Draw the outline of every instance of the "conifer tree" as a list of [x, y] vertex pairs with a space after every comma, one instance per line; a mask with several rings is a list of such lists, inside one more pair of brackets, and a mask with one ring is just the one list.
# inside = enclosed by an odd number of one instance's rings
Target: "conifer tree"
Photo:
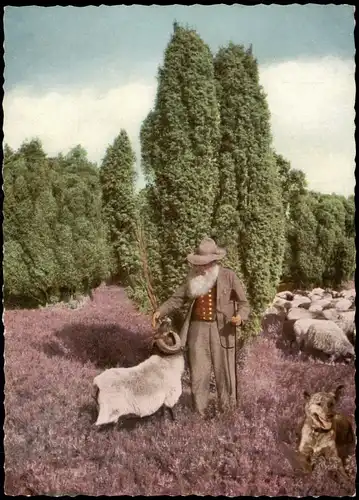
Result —
[[305, 194], [307, 189], [307, 181], [304, 172], [300, 171], [301, 170], [291, 168], [290, 162], [281, 155], [275, 152], [274, 155], [278, 168], [282, 189], [282, 198], [286, 219], [288, 219], [291, 211], [291, 207], [294, 205], [299, 195]]
[[[141, 146], [141, 167], [146, 180], [146, 187], [140, 192], [138, 197], [140, 213], [140, 222], [142, 226], [145, 241], [146, 253], [148, 262], [149, 272], [154, 293], [159, 298], [163, 292], [162, 265], [162, 254], [159, 236], [159, 232], [161, 225], [161, 216], [160, 203], [155, 174], [154, 166], [156, 163], [156, 139], [154, 135], [156, 131], [154, 124], [155, 112], [151, 110], [142, 124], [140, 134]], [[142, 279], [145, 280], [144, 274]], [[148, 304], [147, 298], [146, 303]]]
[[345, 210], [345, 233], [347, 237], [355, 239], [356, 230], [355, 223], [355, 202], [354, 195], [351, 195], [346, 198], [343, 201], [344, 206]]
[[292, 227], [292, 216], [300, 199], [301, 196], [307, 193], [307, 182], [304, 172], [291, 168], [290, 162], [281, 155], [276, 153], [274, 155], [278, 168], [281, 182], [283, 206], [285, 217], [285, 243], [284, 256], [281, 277], [282, 281], [287, 282], [291, 282], [291, 270], [293, 265], [292, 250], [290, 243], [290, 235], [293, 230]]
[[60, 155], [56, 158], [48, 158], [44, 152], [40, 141], [33, 140], [24, 144], [15, 152], [7, 151], [7, 158], [4, 166], [5, 186], [4, 220], [5, 252], [4, 266], [6, 277], [5, 298], [13, 302], [24, 303], [24, 299], [32, 299], [37, 305], [60, 300], [64, 293], [68, 294], [88, 292], [107, 276], [108, 254], [101, 216], [101, 194], [97, 168], [87, 160], [85, 151], [80, 147], [74, 148], [67, 156]]
[[319, 194], [315, 214], [317, 220], [318, 252], [320, 253], [323, 265], [323, 269], [321, 278], [323, 285], [330, 286], [338, 286], [342, 281], [347, 280], [354, 269], [354, 238], [347, 238], [346, 232], [347, 214], [347, 201], [344, 196], [337, 195]]
[[[5, 256], [7, 244], [10, 251], [6, 257], [5, 267], [8, 279], [6, 294], [15, 295], [24, 294], [36, 300], [40, 303], [47, 302], [55, 287], [57, 267], [54, 251], [54, 237], [53, 228], [56, 218], [56, 204], [52, 191], [52, 177], [47, 158], [38, 139], [34, 139], [28, 142], [24, 142], [17, 152], [10, 157], [10, 162], [6, 162], [5, 167], [6, 186], [4, 207], [5, 215], [4, 227], [5, 239]], [[19, 274], [20, 270], [24, 275], [23, 281]], [[7, 200], [6, 190], [10, 196]]]
[[[156, 218], [158, 214], [156, 209], [155, 194], [155, 186], [148, 185], [142, 189], [138, 195], [138, 200], [140, 216], [139, 223], [139, 228], [142, 232], [143, 241], [138, 244], [142, 244], [144, 255], [141, 256], [141, 270], [143, 289], [147, 290], [149, 287], [152, 291], [157, 302], [158, 300], [158, 291], [161, 290], [162, 284], [161, 264], [162, 252], [160, 241], [158, 237], [159, 226], [159, 222]], [[153, 304], [149, 302], [148, 294], [146, 291], [146, 300], [147, 308], [153, 309]], [[148, 267], [148, 273], [146, 277], [145, 265]], [[144, 257], [146, 260], [146, 265], [143, 261]], [[138, 233], [138, 241], [140, 236]]]
[[146, 170], [151, 177], [154, 188], [151, 192], [153, 203], [152, 208], [157, 226], [157, 236], [161, 250], [161, 289], [156, 292], [161, 299], [167, 297], [183, 279], [187, 268], [185, 257], [188, 252], [198, 245], [200, 239], [211, 232], [212, 214], [218, 179], [216, 156], [219, 133], [219, 112], [216, 94], [212, 56], [209, 48], [194, 30], [181, 27], [175, 22], [173, 34], [165, 52], [163, 65], [158, 74], [158, 88], [154, 107], [144, 125], [141, 138], [142, 152]]
[[273, 296], [281, 274], [284, 248], [284, 237], [285, 223], [279, 172], [271, 144], [270, 117], [265, 95], [259, 83], [257, 63], [250, 50], [246, 50], [241, 46], [230, 43], [228, 47], [220, 49], [214, 61], [221, 116], [221, 143], [219, 151], [220, 187], [213, 224], [216, 232], [221, 231], [228, 236], [227, 246], [232, 246], [232, 259], [237, 272], [243, 276], [254, 315], [260, 314], [265, 306]]
[[63, 159], [60, 163], [62, 174], [62, 198], [61, 219], [64, 223], [63, 230], [67, 236], [71, 227], [72, 235], [72, 252], [75, 274], [76, 289], [81, 293], [90, 293], [92, 289], [99, 285], [109, 274], [109, 249], [107, 244], [101, 210], [102, 204], [102, 196], [98, 168], [88, 160], [86, 151], [80, 146], [75, 146]]
[[[10, 297], [19, 297], [26, 296], [31, 288], [31, 282], [26, 263], [22, 243], [21, 218], [25, 225], [28, 224], [32, 214], [32, 206], [30, 198], [28, 194], [26, 182], [26, 165], [24, 160], [6, 145], [4, 149], [4, 165], [3, 170], [4, 180], [4, 184], [3, 188], [4, 192], [3, 213], [4, 219], [3, 225], [4, 247], [3, 269], [4, 277], [4, 291], [5, 301], [8, 301]], [[35, 301], [36, 305], [38, 301], [36, 297]]]
[[338, 287], [344, 281], [352, 279], [355, 266], [354, 213], [354, 202], [335, 194], [330, 195], [308, 191], [292, 199], [287, 235], [288, 239], [285, 272], [285, 280], [293, 282], [296, 287], [307, 288], [314, 286], [321, 286]]
[[140, 267], [139, 254], [136, 238], [138, 219], [137, 200], [135, 190], [136, 173], [135, 168], [135, 155], [126, 131], [122, 129], [112, 145], [108, 147], [100, 169], [100, 178], [102, 189], [102, 202], [103, 216], [108, 229], [108, 236], [115, 260], [114, 274], [122, 284], [134, 288], [137, 275]]
[[315, 212], [317, 201], [309, 192], [299, 197], [291, 215], [290, 228], [288, 234], [288, 239], [291, 250], [291, 258], [290, 275], [295, 285], [299, 288], [305, 289], [310, 286], [320, 286], [323, 267], [321, 256], [318, 251], [317, 220], [315, 216]]
[[338, 258], [337, 256], [336, 263], [340, 262], [335, 269], [335, 278], [334, 282], [337, 286], [345, 281], [354, 279], [354, 274], [356, 266], [356, 245], [355, 238], [356, 234], [355, 219], [355, 202], [354, 195], [351, 195], [343, 199], [343, 203], [345, 211], [345, 227], [342, 239], [338, 244], [337, 251]]

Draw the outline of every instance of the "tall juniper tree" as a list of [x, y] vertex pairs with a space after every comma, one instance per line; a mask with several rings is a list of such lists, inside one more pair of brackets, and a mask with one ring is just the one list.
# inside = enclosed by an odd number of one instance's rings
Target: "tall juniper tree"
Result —
[[76, 287], [78, 291], [89, 293], [91, 289], [99, 285], [101, 281], [107, 277], [109, 272], [109, 254], [101, 211], [101, 189], [98, 168], [87, 159], [87, 152], [80, 146], [76, 146], [65, 156], [60, 164], [63, 173], [62, 180], [64, 207], [61, 211], [62, 219], [72, 232], [72, 252], [76, 278]]
[[139, 268], [139, 255], [136, 237], [138, 219], [137, 200], [135, 190], [136, 173], [135, 168], [135, 157], [127, 132], [122, 129], [112, 145], [108, 147], [100, 169], [100, 178], [102, 189], [102, 202], [103, 214], [108, 230], [108, 235], [114, 258], [114, 277], [118, 278], [122, 284], [134, 288]]
[[254, 314], [259, 314], [273, 295], [281, 274], [284, 246], [284, 234], [285, 226], [282, 193], [278, 168], [271, 145], [270, 117], [265, 95], [259, 83], [258, 67], [251, 50], [246, 50], [241, 46], [230, 43], [228, 47], [220, 49], [214, 61], [221, 116], [221, 143], [219, 153], [220, 185], [213, 224], [216, 232], [221, 232], [227, 236], [226, 244], [232, 247], [232, 259], [237, 270], [243, 277]]
[[317, 232], [318, 224], [315, 214], [317, 204], [317, 200], [312, 196], [310, 192], [307, 192], [299, 196], [292, 210], [288, 235], [288, 243], [290, 247], [290, 257], [289, 274], [291, 279], [298, 288], [305, 288], [312, 285], [321, 285], [321, 280], [323, 268], [323, 264], [320, 253], [318, 251], [318, 236]]
[[4, 167], [5, 181], [4, 223], [5, 251], [4, 265], [7, 285], [6, 295], [26, 296], [40, 303], [47, 301], [56, 288], [57, 265], [55, 255], [55, 247], [53, 226], [57, 216], [56, 203], [52, 191], [52, 175], [46, 155], [39, 140], [34, 139], [23, 143], [17, 152], [10, 155], [8, 149]]
[[161, 246], [161, 289], [155, 290], [160, 299], [171, 293], [184, 277], [186, 270], [185, 256], [206, 235], [210, 234], [214, 201], [218, 179], [218, 172], [216, 164], [216, 150], [218, 143], [220, 118], [216, 93], [212, 55], [209, 48], [194, 30], [178, 26], [175, 22], [172, 37], [165, 51], [163, 66], [159, 69], [157, 94], [154, 107], [149, 116], [141, 138], [143, 155], [146, 160], [146, 168], [151, 177], [154, 188], [151, 192], [153, 202], [152, 209], [156, 214], [155, 220], [158, 221], [157, 236]]
[[297, 205], [299, 204], [302, 196], [306, 194], [307, 190], [307, 183], [305, 175], [301, 170], [291, 168], [290, 162], [283, 157], [282, 155], [275, 153], [275, 158], [279, 171], [282, 189], [282, 193], [283, 207], [285, 215], [285, 247], [283, 265], [281, 276], [281, 279], [286, 282], [290, 282], [292, 278], [291, 273], [292, 273], [293, 261], [292, 248], [291, 244], [293, 231], [296, 231], [296, 226], [293, 222]]
[[[29, 194], [27, 186], [27, 172], [25, 159], [5, 145], [4, 152], [4, 165], [3, 169], [4, 177], [4, 198], [3, 211], [4, 221], [3, 225], [4, 245], [4, 250], [3, 269], [5, 282], [4, 293], [6, 302], [13, 298], [25, 297], [29, 298], [29, 291], [33, 292], [31, 280], [28, 270], [23, 245], [22, 243], [25, 236], [23, 228], [27, 228], [30, 222], [33, 212], [32, 201]], [[35, 293], [35, 304], [39, 299]]]

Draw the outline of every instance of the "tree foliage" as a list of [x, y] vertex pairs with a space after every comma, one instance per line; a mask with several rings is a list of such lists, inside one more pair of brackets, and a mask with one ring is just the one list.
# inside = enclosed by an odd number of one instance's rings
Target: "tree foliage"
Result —
[[154, 186], [147, 201], [153, 214], [161, 251], [160, 263], [154, 264], [154, 268], [161, 267], [162, 289], [156, 289], [156, 293], [163, 298], [173, 291], [183, 278], [186, 271], [185, 255], [197, 245], [199, 240], [210, 232], [215, 192], [218, 180], [216, 161], [216, 153], [219, 131], [219, 113], [215, 87], [214, 72], [211, 52], [195, 31], [175, 25], [173, 34], [165, 52], [163, 66], [158, 73], [158, 87], [154, 108], [148, 116], [142, 128], [141, 138], [142, 154], [144, 167]]
[[[21, 294], [24, 288], [28, 288], [31, 297], [38, 301], [47, 300], [49, 291], [54, 283], [56, 274], [56, 267], [53, 242], [53, 226], [56, 219], [56, 205], [51, 188], [51, 182], [52, 174], [48, 167], [46, 156], [39, 140], [33, 140], [22, 145], [17, 152], [10, 155], [4, 162], [4, 217], [4, 232], [5, 246], [4, 265], [6, 284], [5, 294], [11, 290], [16, 294]], [[20, 275], [24, 271], [24, 278]]]
[[107, 273], [108, 253], [101, 217], [101, 195], [97, 169], [88, 162], [85, 151], [79, 147], [73, 149], [66, 157], [48, 158], [44, 152], [40, 141], [36, 139], [25, 143], [15, 152], [5, 148], [4, 175], [4, 259], [5, 297], [9, 302], [42, 304], [58, 300], [64, 295], [88, 292], [102, 280]]
[[351, 279], [355, 266], [355, 244], [353, 231], [354, 225], [354, 199], [336, 195], [330, 195], [312, 192], [306, 192], [292, 202], [290, 216], [288, 223], [288, 249], [286, 257], [286, 266], [284, 270], [286, 274], [286, 280], [293, 281], [297, 287], [323, 286], [338, 287], [342, 282]]
[[307, 182], [304, 172], [291, 168], [290, 162], [281, 155], [277, 153], [274, 153], [279, 172], [281, 185], [283, 207], [285, 215], [285, 232], [284, 255], [281, 279], [286, 282], [291, 281], [293, 264], [292, 257], [292, 249], [291, 242], [293, 238], [294, 217], [293, 213], [300, 202], [302, 196], [306, 195], [307, 189]]
[[[67, 237], [67, 259], [71, 264], [69, 268], [77, 286], [80, 290], [89, 291], [93, 286], [97, 286], [103, 278], [108, 276], [110, 260], [109, 249], [106, 240], [106, 235], [101, 213], [102, 201], [101, 187], [99, 179], [99, 173], [97, 167], [88, 161], [86, 152], [81, 146], [77, 146], [57, 163], [60, 170], [59, 180], [60, 184], [59, 197], [62, 201], [59, 218], [62, 224], [61, 229], [66, 235], [70, 236], [70, 227], [72, 234], [72, 245]], [[65, 280], [63, 286], [67, 286]]]
[[317, 221], [315, 215], [316, 201], [309, 192], [299, 197], [291, 212], [290, 226], [288, 233], [288, 239], [290, 247], [290, 276], [296, 285], [304, 287], [311, 285], [319, 285], [323, 267], [321, 257], [318, 252]]
[[282, 267], [284, 239], [284, 218], [280, 180], [278, 169], [271, 147], [270, 117], [265, 95], [259, 83], [257, 63], [250, 50], [246, 50], [241, 46], [230, 43], [227, 47], [220, 49], [214, 60], [218, 99], [220, 104], [221, 122], [221, 140], [219, 152], [220, 188], [217, 196], [214, 223], [215, 231], [230, 249], [231, 266], [243, 277], [254, 314], [259, 313], [272, 295], [279, 280]]
[[348, 220], [348, 215], [346, 209], [349, 206], [343, 196], [334, 195], [318, 194], [318, 202], [315, 213], [318, 224], [317, 232], [319, 245], [318, 248], [323, 263], [322, 282], [327, 285], [332, 286], [338, 285], [343, 281], [348, 280], [354, 269], [355, 263], [355, 253], [354, 240], [351, 238], [351, 245], [346, 234], [346, 224]]
[[134, 288], [140, 266], [140, 262], [136, 237], [136, 231], [138, 223], [138, 217], [137, 200], [135, 190], [136, 173], [135, 168], [135, 155], [126, 131], [122, 129], [112, 145], [108, 147], [100, 169], [100, 178], [102, 190], [102, 203], [103, 217], [108, 230], [108, 237], [114, 258], [114, 266], [113, 273], [120, 281], [124, 285]]
[[38, 138], [25, 142], [16, 151], [4, 145], [4, 254], [5, 300], [31, 300], [35, 303], [51, 302], [76, 293], [88, 292], [110, 275], [127, 288], [130, 297], [147, 309], [156, 308], [156, 302], [167, 298], [184, 278], [187, 270], [186, 254], [195, 248], [204, 236], [212, 236], [228, 250], [224, 264], [234, 269], [243, 281], [256, 320], [273, 296], [280, 279], [293, 282], [296, 287], [336, 286], [353, 277], [355, 266], [355, 209], [354, 196], [329, 195], [308, 191], [305, 173], [290, 167], [290, 162], [273, 149], [267, 100], [259, 81], [258, 65], [251, 49], [231, 43], [213, 56], [209, 48], [195, 31], [175, 23], [157, 76], [158, 86], [154, 106], [142, 123], [140, 134], [142, 167], [146, 182], [146, 187], [136, 194], [135, 156], [126, 132], [122, 130], [107, 150], [100, 169], [89, 161], [85, 150], [79, 145], [66, 154], [48, 158]]
[[291, 168], [290, 162], [281, 155], [275, 152], [274, 155], [277, 165], [279, 173], [282, 190], [282, 197], [286, 218], [289, 219], [291, 208], [298, 199], [299, 196], [305, 194], [307, 190], [307, 183], [305, 175], [301, 170]]
[[[195, 32], [182, 28], [175, 22], [173, 36], [166, 50], [163, 64], [158, 73], [158, 88], [155, 105], [144, 121], [141, 130], [142, 165], [148, 185], [143, 192], [142, 217], [155, 289], [160, 300], [168, 296], [184, 275], [186, 253], [194, 248], [204, 234], [211, 234], [219, 244], [227, 248], [227, 257], [224, 263], [234, 269], [244, 281], [254, 314], [258, 316], [273, 296], [281, 278], [294, 281], [299, 285], [337, 283], [349, 275], [353, 259], [354, 229], [350, 202], [308, 192], [305, 174], [301, 170], [292, 169], [290, 163], [273, 149], [270, 125], [270, 115], [265, 94], [259, 82], [258, 66], [251, 49], [232, 44], [220, 49], [213, 61], [215, 89], [213, 89], [208, 50]], [[207, 72], [206, 83], [203, 78], [203, 67]], [[219, 122], [214, 119], [219, 110]], [[207, 193], [201, 189], [206, 185]]]
[[[149, 299], [148, 293], [148, 289], [152, 290], [155, 297], [158, 298], [158, 292], [162, 287], [162, 274], [161, 261], [162, 251], [159, 237], [158, 236], [160, 224], [158, 211], [156, 209], [156, 193], [155, 186], [148, 185], [138, 193], [138, 200], [140, 216], [140, 228], [142, 231], [143, 242], [141, 242], [143, 247], [142, 265], [142, 288], [145, 292], [145, 308], [152, 310], [154, 306]], [[148, 275], [145, 274], [145, 265], [148, 265]], [[146, 264], [143, 263], [144, 257], [146, 260]]]

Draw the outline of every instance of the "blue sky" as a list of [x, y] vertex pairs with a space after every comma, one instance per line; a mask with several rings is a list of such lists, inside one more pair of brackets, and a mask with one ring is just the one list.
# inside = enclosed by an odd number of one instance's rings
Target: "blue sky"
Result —
[[302, 168], [307, 174], [311, 187], [330, 192], [336, 190], [348, 195], [354, 187], [354, 70], [353, 7], [346, 5], [291, 5], [285, 6], [272, 5], [240, 6], [146, 6], [56, 7], [6, 7], [4, 18], [5, 42], [5, 140], [15, 147], [33, 134], [39, 136], [50, 155], [80, 142], [88, 150], [90, 159], [99, 162], [122, 126], [128, 130], [138, 157], [140, 153], [138, 137], [139, 127], [152, 105], [156, 89], [156, 72], [163, 59], [163, 52], [170, 38], [174, 19], [195, 28], [213, 52], [230, 41], [246, 45], [253, 44], [253, 50], [260, 66], [261, 81], [267, 93], [272, 116], [272, 128], [275, 147], [292, 162], [293, 167]]

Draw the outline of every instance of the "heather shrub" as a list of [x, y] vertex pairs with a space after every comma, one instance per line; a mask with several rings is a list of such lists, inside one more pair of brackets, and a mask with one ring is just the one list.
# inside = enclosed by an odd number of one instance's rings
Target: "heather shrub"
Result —
[[100, 430], [94, 427], [97, 411], [90, 394], [93, 378], [107, 366], [132, 366], [147, 356], [150, 334], [150, 318], [138, 313], [121, 288], [100, 286], [94, 293], [93, 300], [77, 311], [53, 307], [41, 310], [5, 311], [5, 492], [9, 495], [146, 495], [169, 495], [282, 496], [340, 496], [353, 494], [356, 469], [355, 456], [349, 458], [348, 467], [353, 487], [347, 491], [330, 476], [327, 464], [322, 462], [310, 477], [295, 476], [280, 446], [283, 442], [294, 448], [298, 441], [304, 406], [302, 391], [328, 390], [340, 382], [346, 387], [338, 408], [353, 418], [355, 404], [354, 367], [346, 365], [331, 365], [312, 360], [304, 361], [285, 357], [275, 344], [275, 339], [260, 336], [247, 343], [241, 352], [238, 374], [240, 405], [234, 412], [219, 415], [212, 400], [212, 419], [204, 421], [191, 411], [188, 372], [184, 375], [183, 392], [179, 403], [175, 408], [176, 422], [164, 418], [159, 414], [141, 420], [129, 418], [114, 426], [108, 426]]

